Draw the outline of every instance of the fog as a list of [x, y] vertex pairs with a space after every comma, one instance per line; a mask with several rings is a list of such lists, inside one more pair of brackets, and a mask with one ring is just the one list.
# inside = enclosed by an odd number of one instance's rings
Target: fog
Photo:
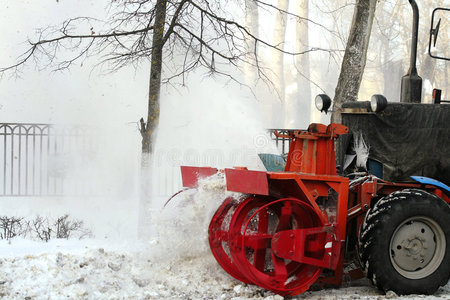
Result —
[[[52, 173], [55, 180], [64, 179], [65, 195], [24, 197], [0, 197], [0, 215], [32, 216], [38, 214], [57, 217], [65, 213], [85, 221], [97, 237], [120, 238], [134, 238], [137, 234], [139, 206], [140, 150], [140, 134], [138, 130], [138, 120], [147, 114], [149, 63], [144, 61], [137, 67], [127, 67], [113, 73], [94, 66], [97, 62], [95, 58], [81, 62], [62, 72], [37, 69], [32, 63], [23, 68], [17, 76], [4, 76], [0, 81], [0, 120], [4, 123], [45, 123], [70, 126], [81, 125], [87, 127], [88, 137], [94, 147], [88, 151], [77, 147], [49, 156], [44, 164]], [[280, 102], [271, 88], [261, 88], [255, 95], [247, 89], [216, 77], [210, 78], [200, 71], [190, 75], [185, 87], [163, 86], [161, 100], [161, 116], [152, 164], [151, 203], [153, 211], [158, 213], [169, 196], [181, 188], [179, 165], [186, 165], [223, 167], [246, 166], [252, 169], [264, 169], [256, 154], [262, 152], [279, 153], [265, 129], [278, 126], [272, 121]], [[0, 25], [2, 29], [0, 66], [11, 65], [26, 48], [26, 38], [35, 36], [36, 28], [57, 25], [67, 18], [80, 15], [103, 18], [107, 1], [49, 1], [36, 3], [32, 1], [17, 0], [0, 2]], [[311, 80], [319, 86], [312, 85], [312, 95], [326, 91], [332, 97], [343, 52], [316, 54], [311, 56], [313, 68]], [[369, 55], [367, 78], [362, 84], [361, 99], [366, 101], [371, 93], [381, 93], [381, 88], [370, 75], [375, 63], [375, 55]], [[314, 30], [310, 39], [311, 45], [323, 47], [327, 44], [342, 50], [346, 40], [332, 41], [330, 36], [317, 34]], [[342, 14], [337, 31], [346, 36], [353, 7], [349, 6]], [[311, 119], [299, 119], [295, 126], [305, 128], [310, 121], [328, 122], [328, 117], [311, 110]], [[316, 5], [312, 7], [312, 18], [320, 18], [321, 12]], [[292, 46], [293, 24], [291, 20], [287, 33], [290, 37], [288, 43]], [[328, 27], [336, 26], [332, 19], [323, 18], [323, 24]], [[285, 65], [290, 66], [291, 58], [285, 58]], [[288, 68], [286, 72], [295, 77], [296, 73]], [[271, 31], [262, 27], [261, 32]]]
[[[73, 217], [84, 220], [97, 237], [122, 238], [136, 236], [138, 220], [140, 148], [139, 118], [146, 116], [149, 65], [145, 61], [137, 70], [131, 67], [109, 74], [98, 68], [93, 68], [94, 61], [87, 61], [62, 73], [35, 69], [32, 65], [23, 68], [18, 78], [4, 77], [0, 82], [1, 101], [0, 118], [2, 122], [19, 123], [46, 123], [71, 126], [76, 125], [86, 126], [90, 141], [96, 146], [91, 152], [76, 147], [50, 156], [44, 164], [53, 175], [64, 179], [64, 196], [12, 197], [2, 197], [0, 203], [1, 215], [33, 216], [37, 214], [56, 217], [68, 212]], [[236, 86], [225, 86], [224, 82], [218, 82], [199, 73], [191, 75], [188, 88], [175, 89], [165, 86], [162, 91], [161, 116], [154, 157], [151, 193], [153, 210], [158, 211], [169, 196], [181, 188], [179, 166], [183, 164], [225, 167], [240, 165], [256, 169], [263, 168], [257, 157], [257, 152], [278, 152], [269, 140], [254, 98], [249, 91]], [[34, 28], [58, 23], [68, 17], [88, 13], [92, 16], [101, 11], [105, 4], [93, 1], [49, 3], [37, 5], [29, 1], [19, 1], [12, 3], [2, 3], [0, 20], [6, 31], [2, 37], [1, 50], [4, 55], [0, 61], [2, 66], [12, 63], [23, 49], [25, 37], [34, 35]]]

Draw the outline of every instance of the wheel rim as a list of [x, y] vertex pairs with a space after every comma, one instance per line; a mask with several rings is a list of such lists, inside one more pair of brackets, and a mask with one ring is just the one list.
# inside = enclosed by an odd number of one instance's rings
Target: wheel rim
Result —
[[390, 245], [390, 256], [391, 262], [395, 269], [403, 276], [409, 279], [419, 279], [427, 277], [438, 269], [444, 259], [446, 247], [446, 242], [445, 235], [440, 225], [436, 223], [433, 219], [423, 216], [417, 216], [406, 220], [399, 225], [394, 232], [391, 238]]
[[234, 262], [245, 276], [258, 285], [281, 295], [295, 295], [307, 290], [312, 283], [316, 281], [322, 269], [319, 267], [278, 258], [271, 249], [271, 239], [276, 232], [289, 229], [315, 227], [323, 225], [320, 219], [309, 205], [297, 199], [289, 198], [268, 202], [264, 199], [255, 198], [255, 200], [242, 202], [236, 210], [230, 223], [230, 236], [231, 252]]
[[233, 277], [245, 283], [252, 283], [249, 279], [244, 276], [238, 269], [232, 259], [229, 248], [228, 240], [229, 223], [232, 215], [238, 204], [233, 198], [227, 198], [216, 211], [210, 223], [208, 232], [209, 234], [209, 240], [210, 248], [216, 260], [223, 269]]

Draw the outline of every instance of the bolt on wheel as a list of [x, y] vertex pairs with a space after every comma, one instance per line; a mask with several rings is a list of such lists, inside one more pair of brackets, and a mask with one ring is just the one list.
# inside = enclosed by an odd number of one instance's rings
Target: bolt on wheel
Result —
[[368, 278], [380, 289], [384, 291], [393, 291], [399, 295], [414, 294], [432, 294], [441, 286], [447, 284], [450, 277], [450, 249], [448, 245], [450, 241], [450, 228], [448, 224], [450, 213], [450, 206], [440, 198], [426, 191], [417, 189], [405, 189], [393, 193], [382, 198], [368, 211], [361, 229], [359, 239], [359, 254], [361, 265]]
[[391, 261], [394, 267], [400, 274], [409, 279], [419, 279], [427, 277], [435, 271], [441, 264], [445, 254], [446, 246], [446, 242], [444, 233], [442, 229], [435, 221], [428, 217], [422, 216], [418, 216], [406, 220], [397, 227], [392, 236], [390, 244], [391, 254]]

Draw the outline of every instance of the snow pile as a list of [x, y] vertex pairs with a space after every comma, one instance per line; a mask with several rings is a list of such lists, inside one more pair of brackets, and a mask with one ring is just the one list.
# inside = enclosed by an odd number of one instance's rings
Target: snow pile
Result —
[[[272, 300], [282, 300], [283, 298], [259, 287], [242, 283], [229, 276], [216, 262], [209, 249], [207, 239], [207, 232], [210, 219], [223, 200], [228, 197], [239, 199], [243, 195], [226, 191], [225, 178], [219, 173], [214, 176], [201, 181], [198, 189], [182, 193], [171, 201], [165, 208], [154, 212], [153, 217], [159, 234], [155, 239], [145, 242], [133, 240], [51, 240], [47, 243], [20, 239], [0, 240], [0, 299], [175, 299], [224, 299], [242, 300], [249, 299]], [[291, 299], [321, 299], [325, 300], [344, 299], [414, 299], [450, 299], [450, 285], [444, 286], [435, 296], [417, 296], [399, 297], [391, 293], [384, 295], [365, 281], [354, 282], [352, 287], [307, 292]]]
[[99, 248], [92, 245], [93, 241], [58, 240], [53, 242], [52, 250], [44, 250], [49, 244], [27, 241], [13, 240], [11, 246], [1, 240], [2, 253], [5, 249], [22, 251], [26, 248], [30, 251], [30, 247], [35, 249], [35, 253], [17, 256], [3, 255], [0, 261], [0, 299], [61, 299], [65, 298], [76, 299], [229, 299], [236, 297], [247, 299], [282, 299], [257, 287], [244, 285], [231, 278], [218, 267], [211, 254], [192, 258], [180, 257], [171, 261], [156, 260], [153, 253], [159, 245], [153, 243], [145, 244], [135, 242], [126, 246], [116, 247], [97, 241]]
[[[239, 300], [252, 299], [279, 300], [283, 298], [261, 288], [239, 282], [224, 272], [209, 254], [195, 257], [178, 257], [168, 261], [158, 260], [153, 254], [160, 245], [151, 242], [146, 244], [137, 242], [114, 243], [97, 240], [56, 240], [49, 243], [13, 240], [11, 244], [0, 240], [0, 299], [168, 299], [228, 299]], [[340, 299], [366, 299], [370, 300], [387, 299], [450, 299], [450, 285], [444, 286], [435, 296], [411, 296], [399, 297], [391, 294], [383, 295], [374, 287], [363, 281], [357, 286], [338, 289], [330, 289], [305, 293], [292, 299], [321, 299], [325, 300]]]
[[237, 200], [241, 198], [242, 194], [226, 191], [226, 185], [225, 178], [223, 173], [219, 173], [199, 181], [199, 188], [187, 190], [174, 198], [163, 208], [153, 212], [153, 216], [154, 224], [158, 233], [156, 240], [159, 245], [159, 259], [168, 259], [201, 256], [206, 254], [209, 255], [208, 232], [209, 223], [217, 209], [226, 198], [231, 197]]

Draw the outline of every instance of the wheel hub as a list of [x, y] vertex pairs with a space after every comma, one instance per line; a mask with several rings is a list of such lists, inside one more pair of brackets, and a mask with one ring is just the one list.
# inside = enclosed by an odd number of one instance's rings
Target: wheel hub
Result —
[[392, 236], [390, 245], [391, 261], [395, 269], [403, 276], [410, 279], [419, 279], [427, 276], [436, 270], [443, 258], [445, 250], [445, 240], [442, 240], [442, 229], [432, 219], [425, 217], [417, 217], [407, 220], [399, 225]]
[[419, 239], [412, 239], [414, 240], [410, 240], [404, 248], [407, 253], [407, 256], [416, 256], [420, 254], [423, 256], [422, 252], [425, 250], [423, 245], [423, 241]]
[[[309, 204], [294, 198], [286, 198], [268, 202], [264, 198], [258, 199], [251, 201], [243, 201], [236, 209], [230, 222], [229, 238], [230, 249], [233, 262], [244, 276], [254, 283], [281, 295], [296, 295], [307, 290], [320, 275], [322, 271], [322, 267], [312, 264], [303, 263], [280, 257], [272, 247], [273, 240], [281, 232], [292, 230], [313, 228], [323, 226], [322, 220]], [[314, 251], [310, 249], [309, 255], [318, 259], [322, 257], [326, 242], [322, 240], [322, 244]]]

